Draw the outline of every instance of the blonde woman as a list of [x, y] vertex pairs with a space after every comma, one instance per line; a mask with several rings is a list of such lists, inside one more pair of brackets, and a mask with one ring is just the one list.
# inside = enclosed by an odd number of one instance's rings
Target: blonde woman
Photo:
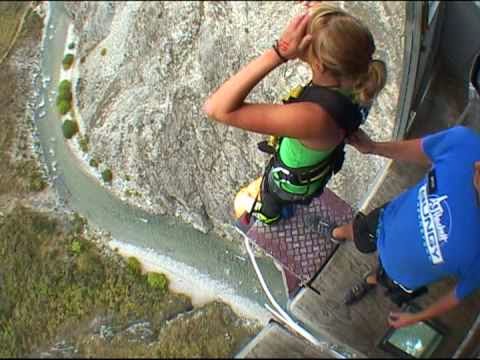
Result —
[[[383, 62], [373, 59], [375, 44], [369, 29], [359, 20], [342, 10], [326, 3], [321, 3], [308, 7], [308, 11], [294, 18], [274, 45], [235, 74], [208, 98], [203, 108], [208, 116], [222, 123], [258, 133], [277, 136], [279, 140], [263, 146], [263, 150], [273, 153], [273, 157], [266, 169], [260, 185], [260, 193], [250, 211], [257, 218], [265, 223], [270, 224], [279, 220], [286, 204], [297, 203], [308, 203], [312, 198], [321, 194], [331, 176], [342, 168], [345, 140], [365, 120], [372, 102], [385, 84], [386, 70]], [[245, 99], [252, 89], [273, 70], [285, 63], [298, 58], [310, 66], [312, 74], [311, 80], [307, 85], [294, 89], [284, 104], [258, 104], [246, 103]]]

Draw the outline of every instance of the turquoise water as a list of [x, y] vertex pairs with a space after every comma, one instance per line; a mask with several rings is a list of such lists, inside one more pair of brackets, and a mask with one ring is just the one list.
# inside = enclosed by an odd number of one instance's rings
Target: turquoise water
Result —
[[[42, 118], [37, 117], [40, 111], [36, 111], [35, 121], [37, 125], [41, 144], [45, 155], [45, 161], [52, 178], [57, 175], [54, 182], [56, 191], [66, 206], [86, 217], [90, 223], [103, 230], [111, 233], [114, 239], [135, 246], [153, 251], [197, 270], [199, 274], [211, 280], [232, 295], [262, 306], [267, 301], [248, 258], [240, 252], [240, 246], [215, 236], [202, 233], [172, 217], [155, 216], [124, 203], [114, 196], [93, 177], [82, 170], [78, 160], [66, 144], [61, 131], [61, 121], [55, 110], [55, 96], [50, 94], [58, 85], [64, 46], [70, 21], [61, 2], [50, 2], [51, 16], [46, 28], [45, 46], [42, 58], [42, 74], [52, 77], [47, 89], [42, 89], [38, 103], [44, 94], [49, 94], [44, 98], [53, 97], [53, 103], [46, 102], [46, 116]], [[283, 305], [287, 302], [280, 273], [269, 259], [259, 259], [259, 264], [275, 296]], [[52, 171], [52, 162], [56, 162], [56, 172]], [[37, 88], [42, 88], [40, 79]], [[168, 269], [174, 274], [177, 269]], [[54, 157], [50, 153], [51, 148], [54, 152]], [[149, 220], [144, 222], [141, 218]], [[49, 28], [52, 23], [54, 28]]]

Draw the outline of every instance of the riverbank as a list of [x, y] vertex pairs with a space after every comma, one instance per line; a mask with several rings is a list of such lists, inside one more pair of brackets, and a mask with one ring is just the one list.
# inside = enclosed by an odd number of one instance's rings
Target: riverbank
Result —
[[[169, 291], [162, 275], [152, 276], [135, 265], [135, 261], [127, 261], [105, 245], [109, 234], [86, 225], [81, 217], [74, 215], [63, 206], [51, 179], [47, 182], [42, 169], [50, 167], [39, 163], [41, 159], [58, 157], [58, 151], [52, 151], [59, 141], [47, 141], [51, 151], [42, 152], [36, 126], [46, 126], [53, 131], [46, 121], [48, 116], [37, 116], [40, 111], [50, 112], [52, 104], [36, 107], [40, 100], [36, 79], [39, 75], [42, 51], [41, 38], [46, 39], [44, 21], [36, 11], [28, 15], [14, 45], [0, 70], [0, 84], [3, 110], [0, 114], [3, 129], [0, 133], [0, 237], [0, 285], [2, 289], [0, 300], [0, 357], [12, 357], [91, 356], [95, 354], [154, 357], [163, 356], [181, 357], [186, 354], [193, 357], [230, 357], [257, 331], [256, 324], [238, 317], [225, 304], [211, 303], [202, 308], [195, 308], [187, 296]], [[218, 334], [213, 338], [206, 338], [202, 323], [211, 326], [211, 334]], [[175, 338], [183, 330], [189, 337]], [[50, 177], [58, 179], [59, 175], [53, 171]], [[45, 92], [52, 91], [40, 82]], [[115, 339], [126, 346], [116, 346]]]

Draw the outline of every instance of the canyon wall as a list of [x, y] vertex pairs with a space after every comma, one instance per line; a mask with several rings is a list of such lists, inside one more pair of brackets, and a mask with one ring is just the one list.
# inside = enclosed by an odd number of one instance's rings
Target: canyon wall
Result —
[[[114, 175], [112, 190], [126, 200], [154, 213], [176, 215], [203, 231], [213, 230], [220, 234], [229, 234], [226, 225], [231, 222], [233, 199], [236, 191], [260, 174], [267, 157], [255, 149], [262, 136], [218, 124], [206, 118], [201, 111], [202, 104], [208, 95], [239, 68], [271, 46], [293, 15], [300, 13], [303, 8], [300, 2], [202, 2], [183, 2], [65, 2], [67, 10], [74, 20], [75, 30], [79, 37], [75, 97], [82, 132], [90, 138], [90, 155], [101, 161], [101, 167], [111, 168]], [[336, 2], [362, 20], [371, 28], [376, 41], [377, 51], [374, 57], [384, 60], [388, 67], [388, 84], [377, 101], [364, 128], [376, 139], [388, 139], [392, 132], [399, 92], [402, 66], [405, 2]], [[381, 158], [364, 156], [349, 148], [343, 170], [330, 182], [329, 188], [357, 208], [385, 164]], [[255, 88], [247, 100], [263, 102], [277, 102], [295, 85], [306, 83], [311, 75], [309, 69], [298, 61], [280, 66]]]

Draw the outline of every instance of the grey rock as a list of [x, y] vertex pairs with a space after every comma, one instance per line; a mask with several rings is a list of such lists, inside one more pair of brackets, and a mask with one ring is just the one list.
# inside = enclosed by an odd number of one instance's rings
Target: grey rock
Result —
[[[138, 204], [154, 213], [177, 215], [204, 232], [212, 230], [231, 236], [224, 225], [232, 221], [233, 198], [237, 190], [261, 174], [266, 157], [256, 150], [256, 143], [263, 137], [209, 121], [201, 112], [201, 107], [207, 96], [233, 73], [273, 43], [292, 16], [302, 11], [301, 5], [289, 2], [208, 2], [66, 2], [67, 11], [74, 17], [76, 31], [80, 34], [79, 51], [85, 61], [79, 66], [80, 80], [75, 87], [75, 96], [91, 145], [92, 155], [100, 159], [119, 177], [130, 176], [134, 189], [144, 194]], [[377, 57], [386, 61], [389, 71], [388, 85], [379, 98], [364, 128], [375, 138], [386, 140], [391, 136], [395, 114], [402, 64], [405, 6], [404, 2], [338, 2], [371, 26], [377, 44]], [[349, 148], [344, 169], [328, 186], [353, 206], [357, 207], [386, 162], [380, 159], [361, 155]], [[277, 102], [291, 87], [309, 81], [309, 71], [306, 66], [290, 63], [276, 70], [257, 86], [247, 99], [251, 101]], [[100, 53], [102, 48], [107, 50], [103, 57]]]

